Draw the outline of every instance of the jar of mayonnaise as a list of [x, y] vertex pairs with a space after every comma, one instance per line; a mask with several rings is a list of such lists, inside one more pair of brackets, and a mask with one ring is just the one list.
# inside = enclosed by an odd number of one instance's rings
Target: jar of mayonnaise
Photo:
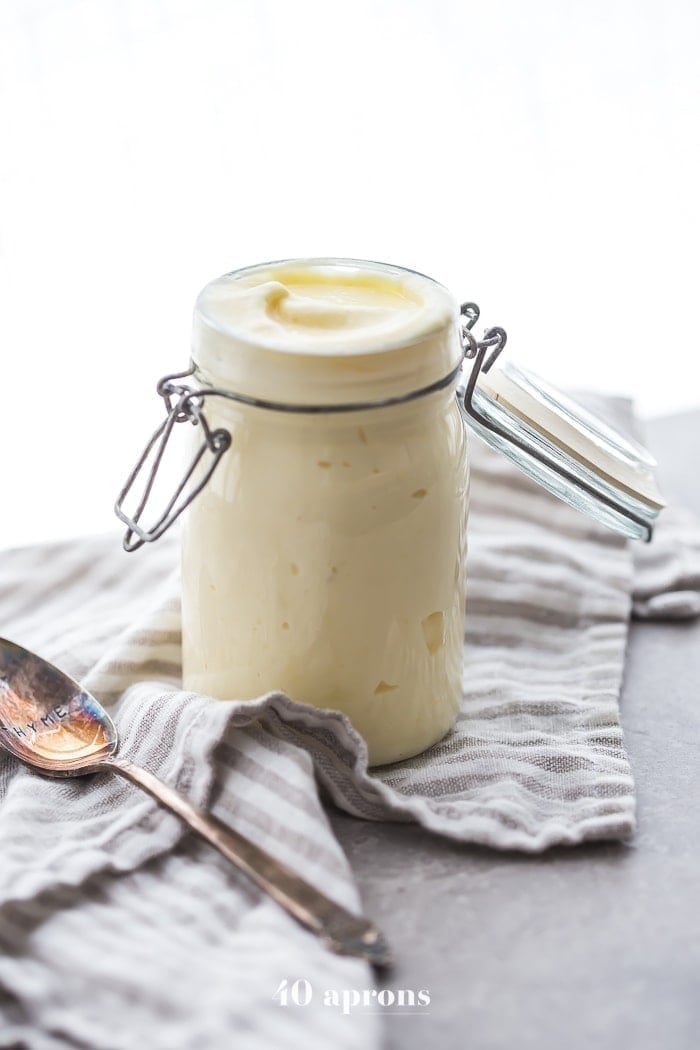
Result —
[[[466, 530], [469, 474], [465, 422], [545, 486], [618, 531], [647, 539], [661, 502], [654, 487], [647, 453], [530, 375], [512, 367], [489, 372], [505, 341], [503, 329], [490, 329], [479, 343], [471, 332], [479, 310], [472, 304], [459, 305], [444, 287], [423, 274], [388, 264], [326, 258], [277, 262], [236, 271], [208, 284], [195, 302], [191, 370], [160, 382], [169, 412], [121, 494], [117, 512], [128, 525], [127, 550], [158, 537], [185, 508], [182, 536], [183, 687], [212, 697], [248, 700], [277, 689], [299, 701], [343, 712], [367, 743], [370, 765], [393, 762], [420, 753], [450, 731], [460, 709], [464, 631]], [[156, 525], [147, 530], [140, 523], [153, 478], [133, 515], [123, 511], [124, 499], [153, 456], [156, 470], [175, 423], [190, 421], [195, 451], [184, 481]], [[461, 380], [464, 358], [474, 360], [468, 383]]]

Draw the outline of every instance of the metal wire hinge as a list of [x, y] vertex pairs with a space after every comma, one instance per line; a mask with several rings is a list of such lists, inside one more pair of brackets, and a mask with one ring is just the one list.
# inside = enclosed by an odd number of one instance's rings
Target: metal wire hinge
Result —
[[[487, 373], [494, 364], [505, 347], [507, 339], [507, 332], [501, 327], [492, 327], [486, 330], [482, 339], [477, 341], [472, 333], [472, 329], [480, 317], [480, 308], [474, 302], [464, 302], [460, 308], [460, 318], [462, 342], [465, 360], [475, 359], [470, 380], [473, 376], [472, 390], [480, 372]], [[492, 351], [487, 361], [484, 361], [488, 350]]]
[[[139, 549], [144, 543], [154, 541], [164, 534], [207, 484], [223, 455], [231, 445], [231, 433], [224, 429], [211, 429], [203, 412], [205, 394], [176, 381], [192, 374], [191, 370], [163, 377], [157, 385], [157, 392], [163, 398], [167, 412], [166, 418], [153, 434], [119, 494], [115, 506], [115, 514], [128, 527], [123, 539], [123, 548], [129, 552]], [[175, 425], [186, 421], [202, 429], [203, 439], [174, 493], [156, 522], [148, 528], [141, 526], [140, 520], [151, 494], [156, 477]], [[140, 499], [134, 512], [130, 515], [125, 512], [124, 503], [152, 457], [152, 461]], [[212, 456], [198, 481], [188, 493], [184, 492], [207, 452]]]

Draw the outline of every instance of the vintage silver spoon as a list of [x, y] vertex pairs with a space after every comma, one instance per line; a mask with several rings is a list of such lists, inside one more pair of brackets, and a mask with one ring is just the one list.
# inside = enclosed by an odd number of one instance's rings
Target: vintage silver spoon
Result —
[[23, 763], [44, 774], [57, 777], [76, 776], [99, 772], [113, 772], [138, 786], [180, 818], [235, 865], [305, 927], [317, 935], [326, 946], [337, 953], [362, 957], [378, 967], [390, 964], [388, 944], [373, 923], [342, 908], [244, 836], [192, 804], [150, 772], [116, 756], [119, 738], [114, 723], [98, 702], [58, 668], [29, 651], [5, 639], [0, 639], [0, 743]]

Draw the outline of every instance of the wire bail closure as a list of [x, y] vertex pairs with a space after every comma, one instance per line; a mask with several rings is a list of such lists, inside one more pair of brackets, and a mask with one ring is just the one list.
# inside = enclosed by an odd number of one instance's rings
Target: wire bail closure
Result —
[[[221, 458], [230, 446], [232, 438], [230, 432], [223, 428], [211, 430], [203, 411], [204, 397], [198, 391], [174, 381], [192, 375], [192, 370], [162, 377], [157, 386], [157, 392], [164, 400], [167, 411], [166, 418], [153, 434], [119, 494], [115, 506], [115, 514], [128, 527], [123, 539], [123, 547], [128, 553], [137, 550], [145, 543], [155, 541], [166, 532], [209, 481]], [[183, 477], [161, 515], [150, 528], [145, 529], [139, 523], [150, 496], [164, 454], [176, 423], [186, 421], [202, 428], [203, 440]], [[133, 515], [126, 514], [123, 505], [155, 448], [155, 456], [139, 502]], [[207, 451], [211, 452], [212, 458], [202, 477], [190, 492], [180, 499], [186, 487]]]
[[[186, 371], [162, 377], [156, 389], [166, 407], [166, 417], [150, 439], [115, 502], [115, 514], [128, 527], [123, 539], [124, 550], [130, 552], [158, 539], [165, 533], [208, 483], [232, 441], [232, 434], [224, 428], [211, 429], [204, 410], [207, 397], [219, 397], [268, 410], [306, 414], [334, 413], [369, 409], [407, 402], [448, 387], [459, 378], [465, 360], [473, 362], [466, 383], [456, 386], [459, 408], [472, 429], [497, 447], [530, 476], [554, 491], [541, 472], [552, 475], [635, 525], [648, 541], [653, 532], [650, 523], [625, 504], [569, 468], [546, 438], [522, 420], [518, 434], [503, 425], [492, 409], [498, 405], [476, 386], [481, 373], [488, 373], [505, 347], [507, 336], [502, 327], [489, 327], [479, 341], [472, 331], [480, 316], [480, 309], [473, 301], [461, 304], [459, 322], [464, 358], [453, 372], [427, 387], [400, 396], [372, 402], [325, 405], [297, 405], [266, 400], [216, 388], [195, 389], [182, 381], [194, 375], [194, 364]], [[145, 528], [140, 522], [150, 500], [155, 480], [175, 425], [182, 422], [201, 427], [202, 440], [173, 495], [153, 525]], [[143, 491], [134, 512], [127, 515], [123, 506], [137, 482], [147, 470]], [[209, 455], [204, 471], [190, 490], [186, 491], [198, 468]]]
[[[162, 377], [157, 384], [157, 393], [164, 400], [167, 416], [151, 437], [115, 501], [115, 514], [127, 527], [122, 546], [129, 553], [163, 536], [210, 480], [221, 459], [232, 443], [232, 434], [224, 428], [211, 429], [204, 411], [206, 398], [215, 396], [270, 410], [303, 413], [334, 413], [389, 406], [413, 400], [449, 386], [457, 379], [462, 369], [461, 361], [459, 366], [449, 375], [425, 388], [381, 401], [332, 405], [293, 405], [265, 400], [215, 388], [195, 389], [182, 382], [194, 374], [193, 363], [188, 370]], [[153, 525], [146, 527], [141, 524], [142, 516], [149, 502], [158, 471], [175, 426], [183, 421], [202, 428], [203, 439], [173, 495]], [[480, 370], [488, 371], [506, 344], [506, 332], [501, 328], [489, 328], [481, 341], [477, 341], [471, 330], [481, 314], [475, 303], [464, 303], [460, 312], [460, 332], [466, 360], [475, 360], [467, 390], [469, 399]], [[138, 504], [132, 514], [125, 512], [124, 505], [138, 480], [144, 473], [151, 458], [152, 460]], [[184, 491], [207, 452], [212, 454], [204, 473], [189, 492]], [[484, 365], [484, 356], [490, 348], [492, 352]]]

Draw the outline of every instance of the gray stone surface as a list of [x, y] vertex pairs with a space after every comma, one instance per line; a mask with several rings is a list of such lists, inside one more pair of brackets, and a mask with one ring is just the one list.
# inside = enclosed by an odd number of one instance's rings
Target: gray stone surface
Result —
[[[385, 1047], [406, 1050], [431, 1045], [446, 1050], [561, 1050], [692, 1050], [700, 1045], [700, 781], [698, 755], [700, 736], [700, 623], [664, 625], [633, 624], [623, 694], [623, 723], [638, 788], [638, 832], [632, 842], [556, 850], [535, 858], [446, 843], [411, 825], [370, 824], [336, 813], [332, 823], [357, 875], [367, 912], [381, 922], [395, 949], [398, 965], [382, 980], [386, 988], [428, 989], [432, 998], [426, 1015], [385, 1015]], [[648, 440], [661, 462], [660, 476], [668, 499], [678, 498], [699, 513], [700, 411], [650, 423]]]

